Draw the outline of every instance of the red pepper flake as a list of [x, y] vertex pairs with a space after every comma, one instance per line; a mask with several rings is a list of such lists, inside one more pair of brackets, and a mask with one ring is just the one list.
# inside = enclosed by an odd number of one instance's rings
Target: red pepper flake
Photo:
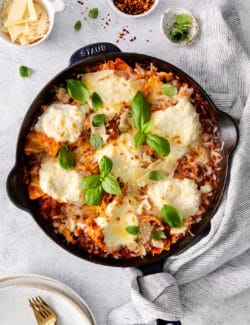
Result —
[[155, 1], [156, 0], [114, 0], [114, 3], [117, 8], [121, 11], [127, 14], [132, 15], [136, 15], [141, 14], [151, 9]]

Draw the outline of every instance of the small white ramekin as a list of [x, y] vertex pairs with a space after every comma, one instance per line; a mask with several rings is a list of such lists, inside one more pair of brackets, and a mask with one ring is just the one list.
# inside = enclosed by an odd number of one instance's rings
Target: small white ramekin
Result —
[[130, 18], [137, 18], [144, 17], [150, 14], [157, 6], [159, 2], [159, 0], [155, 0], [155, 1], [151, 8], [147, 11], [141, 14], [135, 15], [133, 15], [127, 14], [118, 9], [114, 4], [114, 1], [112, 0], [108, 0], [109, 3], [112, 9], [118, 14], [123, 17]]
[[[177, 47], [181, 47], [191, 45], [195, 40], [199, 32], [199, 26], [197, 20], [192, 14], [191, 12], [183, 8], [178, 8], [170, 7], [170, 8], [163, 12], [162, 15], [160, 23], [160, 28], [162, 33], [170, 44]], [[189, 42], [183, 41], [179, 43], [172, 42], [170, 38], [169, 37], [169, 33], [172, 27], [175, 20], [175, 15], [184, 14], [188, 14], [188, 15], [192, 17], [193, 23], [192, 27], [190, 31], [190, 40]]]
[[36, 0], [38, 1], [42, 4], [46, 11], [48, 12], [50, 25], [47, 34], [40, 40], [34, 43], [25, 45], [21, 45], [13, 42], [9, 39], [7, 35], [4, 34], [1, 30], [2, 23], [1, 18], [1, 13], [3, 4], [5, 0], [0, 0], [0, 39], [12, 46], [14, 47], [29, 48], [37, 45], [45, 41], [50, 34], [53, 28], [54, 24], [54, 22], [55, 14], [64, 10], [65, 8], [65, 4], [63, 0], [56, 0], [52, 2], [48, 0]]

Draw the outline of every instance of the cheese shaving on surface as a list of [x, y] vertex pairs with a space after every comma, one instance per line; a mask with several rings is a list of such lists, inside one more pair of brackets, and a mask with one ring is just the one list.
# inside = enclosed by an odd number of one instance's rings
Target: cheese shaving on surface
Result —
[[31, 44], [38, 41], [44, 37], [47, 33], [49, 29], [49, 17], [47, 12], [44, 8], [40, 2], [35, 2], [32, 0], [5, 0], [1, 14], [2, 21], [2, 25], [1, 30], [9, 37], [11, 41], [18, 44], [25, 45]]

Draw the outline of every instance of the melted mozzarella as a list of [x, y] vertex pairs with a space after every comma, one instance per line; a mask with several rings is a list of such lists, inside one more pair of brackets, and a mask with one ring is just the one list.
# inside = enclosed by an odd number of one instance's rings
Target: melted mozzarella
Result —
[[130, 79], [128, 80], [123, 77], [117, 76], [114, 72], [114, 70], [103, 70], [101, 71], [93, 72], [84, 74], [82, 77], [83, 82], [85, 83], [91, 94], [96, 91], [100, 96], [103, 102], [103, 106], [98, 112], [104, 113], [108, 115], [112, 114], [119, 113], [123, 107], [122, 103], [126, 103], [129, 104], [136, 93], [139, 89], [139, 82]]
[[106, 145], [95, 153], [95, 159], [99, 161], [104, 155], [111, 159], [113, 163], [112, 174], [117, 177], [119, 177], [122, 181], [131, 185], [136, 185], [136, 180], [138, 177], [138, 171], [143, 170], [140, 166], [140, 152], [135, 148], [134, 143], [133, 136], [128, 133], [124, 133], [119, 137], [115, 143], [110, 143]]
[[200, 193], [194, 181], [187, 179], [182, 180], [169, 177], [163, 181], [159, 181], [152, 185], [148, 189], [148, 196], [151, 202], [154, 209], [156, 215], [160, 216], [160, 210], [164, 204], [170, 205], [178, 209], [182, 212], [184, 217], [187, 218], [194, 215], [198, 212], [200, 203]]
[[35, 126], [35, 131], [39, 132], [43, 132], [49, 137], [51, 137], [60, 142], [67, 142], [72, 143], [76, 141], [79, 137], [82, 131], [83, 122], [85, 117], [85, 113], [86, 109], [82, 108], [78, 108], [77, 106], [66, 104], [51, 104], [43, 114], [41, 114]]
[[106, 209], [106, 213], [109, 218], [108, 225], [105, 227], [103, 232], [104, 236], [104, 241], [107, 246], [112, 249], [118, 250], [123, 247], [127, 247], [131, 250], [135, 250], [137, 246], [137, 242], [136, 241], [137, 235], [132, 235], [127, 232], [126, 229], [127, 226], [138, 226], [138, 220], [136, 216], [136, 212], [138, 208], [138, 202], [132, 197], [128, 196], [124, 198], [122, 203], [118, 203], [114, 201], [109, 204]]
[[55, 161], [51, 160], [47, 160], [41, 164], [39, 176], [39, 184], [43, 192], [49, 195], [55, 199], [66, 203], [68, 202], [72, 202], [81, 204], [84, 203], [84, 198], [83, 194], [79, 189], [79, 185], [81, 178], [79, 174], [74, 170], [68, 171], [62, 168], [56, 160]]
[[[179, 98], [179, 101], [177, 105], [169, 107], [164, 111], [157, 111], [152, 113], [152, 118], [154, 125], [152, 133], [165, 137], [171, 142], [171, 149], [177, 150], [181, 150], [183, 146], [186, 147], [196, 141], [199, 137], [201, 128], [199, 120], [199, 116], [188, 98]], [[184, 150], [181, 155], [185, 152], [185, 148]]]

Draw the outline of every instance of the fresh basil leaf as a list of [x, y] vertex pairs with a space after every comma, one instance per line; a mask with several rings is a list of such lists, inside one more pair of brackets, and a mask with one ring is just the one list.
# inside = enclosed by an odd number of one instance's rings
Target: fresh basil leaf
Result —
[[64, 169], [69, 170], [73, 168], [74, 163], [74, 159], [71, 153], [69, 152], [68, 151], [68, 147], [66, 145], [62, 145], [60, 149], [58, 158], [60, 166]]
[[119, 183], [115, 177], [111, 175], [109, 175], [105, 177], [102, 183], [102, 186], [105, 191], [110, 194], [122, 195], [120, 194], [122, 194]]
[[75, 23], [74, 28], [75, 31], [79, 31], [81, 29], [82, 25], [81, 21], [79, 20]]
[[170, 152], [170, 146], [168, 141], [164, 138], [157, 135], [151, 134], [147, 134], [146, 139], [146, 143], [152, 148], [160, 155], [164, 157], [168, 155]]
[[83, 82], [79, 80], [75, 79], [71, 79], [67, 80], [67, 91], [70, 97], [72, 98], [81, 104], [85, 104], [88, 100], [89, 96], [89, 93], [87, 88]]
[[162, 93], [167, 96], [169, 97], [173, 97], [173, 96], [177, 95], [177, 88], [171, 84], [164, 84], [161, 88]]
[[81, 181], [79, 187], [82, 190], [86, 190], [90, 188], [95, 188], [101, 185], [100, 176], [101, 175], [89, 175], [91, 176], [84, 177]]
[[97, 150], [101, 148], [103, 144], [103, 141], [100, 135], [98, 134], [91, 134], [90, 139], [90, 144], [93, 148], [97, 149]]
[[99, 14], [98, 8], [93, 8], [89, 10], [89, 17], [94, 19], [98, 17], [98, 12]]
[[144, 124], [148, 122], [150, 118], [151, 112], [150, 106], [147, 100], [144, 96], [141, 91], [138, 91], [137, 93], [132, 100], [131, 105], [131, 111], [133, 123], [136, 129], [141, 130]]
[[105, 156], [103, 156], [100, 161], [99, 163], [99, 167], [101, 174], [102, 177], [105, 177], [111, 172], [113, 165], [112, 161], [107, 157]]
[[31, 69], [25, 66], [21, 66], [20, 68], [19, 66], [19, 72], [21, 77], [26, 78], [24, 77], [29, 77], [31, 74]]
[[92, 107], [96, 110], [100, 109], [102, 107], [103, 103], [101, 98], [98, 93], [94, 92], [93, 91], [92, 98]]
[[105, 114], [98, 114], [94, 116], [92, 120], [92, 126], [97, 127], [98, 127], [104, 124], [105, 120]]
[[169, 37], [172, 42], [177, 43], [183, 41], [189, 42], [188, 41], [189, 37], [189, 32], [183, 29], [178, 25], [174, 25], [171, 30], [169, 34]]
[[146, 123], [142, 126], [141, 131], [144, 133], [149, 133], [152, 129], [153, 125], [153, 121], [150, 121]]
[[162, 209], [161, 210], [161, 215], [163, 219], [166, 223], [172, 227], [182, 227], [183, 225], [183, 214], [177, 209], [169, 205], [163, 205]]
[[159, 181], [163, 179], [164, 177], [162, 173], [155, 170], [152, 170], [149, 174], [149, 176], [148, 176], [150, 180], [152, 180]]
[[159, 230], [158, 231], [154, 231], [152, 234], [152, 239], [157, 240], [155, 241], [159, 241], [166, 238], [166, 236], [164, 232]]
[[134, 141], [136, 149], [138, 149], [141, 145], [142, 144], [146, 141], [146, 135], [142, 133], [138, 132], [134, 137]]
[[182, 27], [183, 28], [191, 28], [192, 26], [193, 21], [191, 16], [187, 14], [180, 14], [175, 16], [175, 23]]
[[103, 191], [102, 186], [98, 186], [98, 187], [87, 189], [85, 196], [86, 202], [89, 205], [93, 206], [100, 205], [101, 199], [102, 201]]
[[126, 229], [127, 232], [132, 235], [137, 235], [139, 232], [139, 227], [137, 226], [127, 226]]

